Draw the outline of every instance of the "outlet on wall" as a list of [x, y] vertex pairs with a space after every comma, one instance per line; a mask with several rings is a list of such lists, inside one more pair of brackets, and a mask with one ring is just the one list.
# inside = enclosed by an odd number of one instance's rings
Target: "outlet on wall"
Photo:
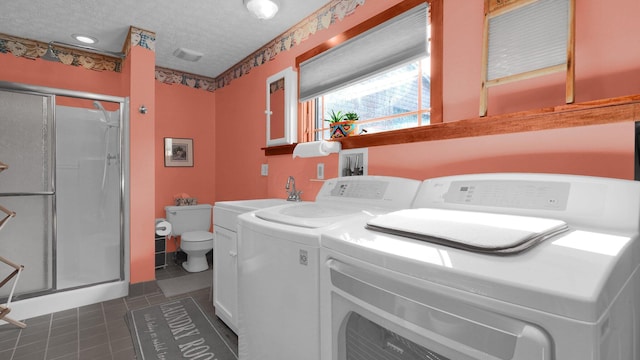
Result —
[[268, 164], [261, 164], [261, 176], [268, 176]]
[[318, 163], [317, 166], [317, 174], [316, 178], [319, 179], [324, 179], [324, 163]]

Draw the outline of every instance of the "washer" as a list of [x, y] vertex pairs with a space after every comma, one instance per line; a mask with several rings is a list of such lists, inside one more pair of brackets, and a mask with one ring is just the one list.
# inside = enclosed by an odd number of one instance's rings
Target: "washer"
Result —
[[394, 210], [410, 207], [421, 181], [399, 178], [375, 176], [358, 176], [332, 179], [324, 183], [314, 202], [284, 205], [240, 215], [238, 219], [239, 343], [239, 359], [244, 360], [272, 360], [295, 359], [320, 360], [319, 289], [319, 241], [321, 232], [330, 229], [337, 229], [355, 219], [365, 219]]
[[[321, 236], [321, 359], [344, 360], [420, 359], [615, 360], [640, 359], [640, 243], [638, 237], [640, 217], [640, 182], [582, 176], [514, 173], [465, 175], [432, 179], [424, 182], [411, 209], [353, 222], [345, 228], [328, 230]], [[449, 228], [431, 218], [422, 218], [422, 226], [416, 226], [416, 217], [433, 212], [470, 214], [472, 219], [506, 216], [516, 219], [542, 218], [566, 223], [568, 230], [542, 239], [527, 250], [520, 249], [512, 254], [483, 253], [416, 239], [424, 237], [424, 233], [470, 233], [480, 239], [485, 231], [474, 221], [457, 216], [449, 220]], [[394, 235], [364, 227], [382, 225], [405, 231], [405, 236]], [[508, 233], [517, 221], [506, 221], [500, 224]]]

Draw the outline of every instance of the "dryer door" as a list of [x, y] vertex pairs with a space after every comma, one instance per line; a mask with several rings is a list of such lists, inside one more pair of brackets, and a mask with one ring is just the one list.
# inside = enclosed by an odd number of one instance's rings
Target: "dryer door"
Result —
[[393, 359], [404, 360], [432, 359], [437, 360], [549, 360], [554, 358], [550, 339], [547, 333], [535, 325], [501, 315], [498, 308], [491, 312], [459, 299], [445, 296], [403, 275], [377, 268], [375, 273], [367, 269], [350, 265], [334, 258], [326, 262], [329, 272], [331, 293], [330, 298], [331, 316], [332, 360], [353, 360], [360, 359], [383, 360]]

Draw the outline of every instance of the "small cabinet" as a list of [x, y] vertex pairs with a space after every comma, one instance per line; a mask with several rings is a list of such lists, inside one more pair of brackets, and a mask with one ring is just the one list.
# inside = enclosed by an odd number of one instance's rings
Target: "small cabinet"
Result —
[[214, 300], [215, 314], [231, 328], [235, 333], [238, 333], [238, 291], [237, 258], [237, 233], [219, 226], [214, 226], [214, 249], [213, 253], [214, 259], [214, 278], [213, 282], [214, 286]]
[[155, 269], [164, 268], [167, 266], [166, 259], [166, 237], [161, 235], [155, 234]]

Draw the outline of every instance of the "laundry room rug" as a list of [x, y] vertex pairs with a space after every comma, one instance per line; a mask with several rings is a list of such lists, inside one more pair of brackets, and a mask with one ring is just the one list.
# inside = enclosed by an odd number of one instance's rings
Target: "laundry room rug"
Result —
[[237, 360], [237, 357], [225, 342], [206, 315], [192, 297], [188, 297], [129, 311], [126, 316], [138, 360], [152, 360], [199, 359], [222, 360]]
[[169, 279], [159, 280], [156, 282], [166, 297], [171, 297], [206, 288], [212, 286], [213, 278], [212, 270], [208, 270], [202, 272], [190, 274]]

